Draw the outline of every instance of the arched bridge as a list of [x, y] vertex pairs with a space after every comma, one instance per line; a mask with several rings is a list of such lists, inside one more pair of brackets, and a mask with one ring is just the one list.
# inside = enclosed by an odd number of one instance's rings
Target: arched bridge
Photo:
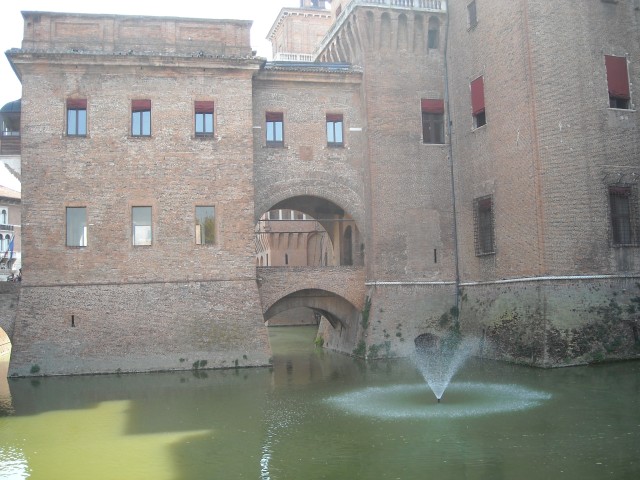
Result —
[[345, 328], [349, 328], [349, 324], [363, 307], [365, 295], [365, 275], [363, 267], [349, 266], [324, 266], [320, 267], [257, 267], [257, 274], [258, 283], [263, 313], [266, 321], [280, 312], [299, 307], [307, 307], [327, 318], [334, 328], [339, 324]]

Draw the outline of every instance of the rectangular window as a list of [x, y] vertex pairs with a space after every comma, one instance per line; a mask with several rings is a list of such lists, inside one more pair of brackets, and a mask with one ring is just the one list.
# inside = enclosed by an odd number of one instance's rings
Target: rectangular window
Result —
[[152, 207], [148, 206], [140, 206], [136, 207], [132, 207], [132, 238], [134, 246], [147, 246], [152, 244]]
[[86, 207], [66, 207], [66, 245], [72, 247], [87, 247], [87, 226]]
[[428, 144], [444, 144], [444, 101], [440, 99], [422, 99], [421, 103], [422, 113], [423, 143]]
[[132, 119], [131, 132], [132, 136], [151, 136], [151, 100], [132, 100], [132, 105], [131, 109], [132, 113]]
[[67, 136], [86, 136], [87, 132], [87, 99], [67, 99]]
[[609, 96], [609, 104], [610, 108], [626, 109], [630, 109], [630, 92], [628, 72], [627, 61], [626, 57], [609, 56], [605, 54], [605, 63]]
[[631, 186], [609, 186], [609, 198], [611, 222], [612, 240], [613, 245], [619, 246], [626, 245], [632, 245], [636, 242], [634, 228], [634, 196]]
[[484, 81], [482, 75], [471, 82], [471, 97], [473, 121], [473, 127], [478, 128], [483, 126], [487, 123], [486, 120], [485, 101], [484, 94]]
[[283, 113], [279, 112], [266, 112], [266, 138], [267, 146], [280, 147], [284, 146], [283, 131]]
[[215, 244], [215, 207], [211, 206], [196, 206], [195, 217], [195, 228], [196, 244], [198, 245]]
[[470, 2], [467, 7], [468, 13], [468, 22], [469, 28], [475, 28], [478, 22], [477, 17], [477, 13], [476, 2], [475, 0], [471, 2]]
[[326, 117], [327, 145], [331, 147], [340, 147], [344, 145], [343, 140], [343, 114], [327, 114]]
[[476, 256], [491, 254], [495, 253], [494, 223], [493, 218], [493, 205], [492, 196], [487, 196], [474, 200], [475, 241]]
[[195, 101], [195, 132], [196, 136], [213, 136], [214, 130], [214, 101]]

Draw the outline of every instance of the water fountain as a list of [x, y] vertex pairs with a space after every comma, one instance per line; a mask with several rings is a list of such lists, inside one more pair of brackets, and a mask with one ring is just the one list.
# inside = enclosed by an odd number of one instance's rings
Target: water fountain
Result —
[[[477, 352], [481, 342], [474, 338], [463, 338], [455, 329], [441, 335], [423, 334], [415, 339], [415, 354], [412, 359], [424, 379], [424, 383], [412, 384], [399, 384], [367, 388], [329, 397], [328, 403], [352, 414], [385, 418], [409, 418], [413, 419], [456, 418], [510, 412], [528, 409], [538, 406], [551, 397], [548, 393], [531, 389], [520, 385], [483, 382], [452, 382], [453, 378], [469, 358]], [[435, 395], [437, 403], [429, 405], [428, 399], [431, 392]], [[448, 394], [446, 402], [441, 402], [446, 390]]]
[[459, 335], [449, 334], [442, 336], [427, 333], [415, 338], [415, 349], [414, 360], [425, 381], [431, 389], [436, 397], [438, 403], [440, 403], [446, 389], [454, 375], [469, 358], [476, 353], [479, 344], [478, 340], [471, 338], [462, 339]]

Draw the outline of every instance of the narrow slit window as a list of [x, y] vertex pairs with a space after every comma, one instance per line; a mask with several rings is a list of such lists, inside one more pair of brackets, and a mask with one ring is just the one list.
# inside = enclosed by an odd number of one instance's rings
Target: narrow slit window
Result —
[[423, 143], [428, 144], [444, 144], [444, 101], [441, 99], [422, 99], [421, 103], [422, 115], [422, 129]]
[[633, 213], [634, 209], [634, 195], [631, 187], [627, 186], [609, 186], [609, 196], [612, 244], [616, 246], [633, 245], [635, 242], [634, 221], [634, 217]]
[[150, 246], [152, 243], [152, 207], [148, 206], [139, 206], [135, 207], [132, 207], [132, 238], [134, 246]]
[[66, 207], [66, 245], [70, 247], [86, 247], [88, 243], [87, 240], [87, 224], [86, 207]]
[[339, 114], [327, 114], [326, 116], [327, 146], [340, 147], [344, 145], [343, 138], [343, 115]]
[[214, 101], [196, 101], [194, 106], [195, 114], [195, 132], [196, 136], [213, 136], [214, 132]]
[[610, 108], [625, 109], [630, 109], [630, 91], [628, 71], [627, 61], [626, 57], [610, 56], [605, 56], [605, 65], [606, 69]]
[[494, 209], [492, 196], [487, 196], [474, 200], [475, 239], [475, 248], [477, 256], [487, 255], [495, 253], [494, 218]]
[[216, 239], [215, 228], [215, 206], [196, 206], [195, 217], [195, 225], [196, 245], [203, 245], [214, 244]]
[[475, 0], [471, 2], [470, 2], [467, 7], [468, 17], [468, 24], [469, 28], [474, 28], [476, 27], [478, 22], [477, 15], [477, 9], [476, 2]]
[[151, 136], [151, 100], [133, 100], [131, 110], [132, 114], [131, 135], [134, 136]]
[[67, 136], [86, 136], [87, 132], [87, 99], [67, 99]]
[[484, 80], [482, 75], [471, 82], [470, 86], [471, 90], [472, 115], [473, 119], [473, 127], [478, 128], [483, 126], [487, 123], [486, 116], [484, 89]]
[[267, 146], [276, 147], [280, 147], [284, 146], [283, 116], [283, 113], [279, 112], [266, 112], [266, 142]]

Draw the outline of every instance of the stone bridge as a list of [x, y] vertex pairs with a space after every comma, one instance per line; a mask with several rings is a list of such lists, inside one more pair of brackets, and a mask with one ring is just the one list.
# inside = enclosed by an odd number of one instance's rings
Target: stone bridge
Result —
[[263, 313], [266, 320], [286, 310], [299, 307], [307, 307], [327, 318], [334, 328], [339, 324], [344, 328], [348, 328], [349, 319], [363, 309], [365, 294], [365, 273], [363, 267], [347, 266], [295, 267], [257, 267], [257, 277]]

